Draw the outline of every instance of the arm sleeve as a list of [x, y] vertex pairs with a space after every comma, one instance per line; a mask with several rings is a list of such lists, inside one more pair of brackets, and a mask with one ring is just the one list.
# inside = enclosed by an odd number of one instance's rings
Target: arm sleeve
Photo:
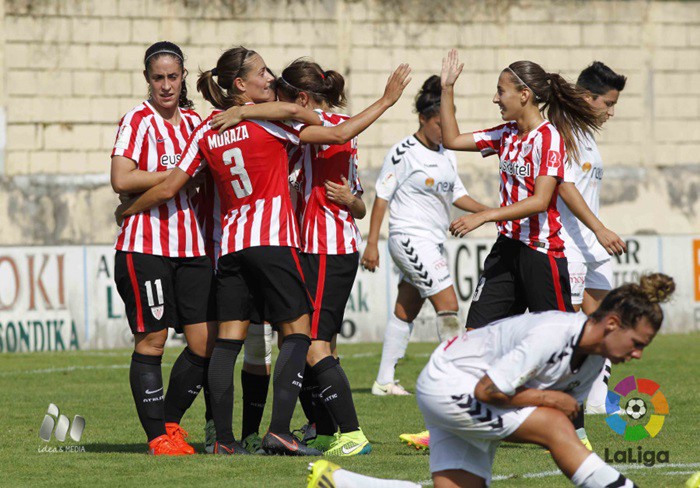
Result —
[[402, 160], [396, 164], [394, 164], [391, 157], [394, 150], [392, 149], [386, 156], [380, 173], [376, 183], [376, 196], [388, 201], [392, 198], [399, 184], [398, 178], [399, 176], [399, 167], [405, 164]]
[[305, 127], [305, 124], [295, 121], [287, 121], [283, 122], [275, 121], [270, 121], [251, 119], [251, 121], [260, 126], [273, 136], [283, 141], [289, 142], [294, 145], [300, 145], [299, 132]]
[[483, 157], [486, 157], [495, 154], [497, 154], [500, 148], [502, 134], [507, 129], [507, 124], [503, 124], [496, 127], [489, 129], [474, 132], [473, 136], [476, 144]]
[[541, 328], [538, 335], [531, 329], [527, 334], [518, 344], [517, 346], [497, 360], [498, 361], [485, 372], [500, 391], [509, 396], [514, 395], [517, 388], [538, 375], [546, 366], [552, 355], [562, 349], [562, 345], [556, 340], [557, 336], [553, 334], [552, 340], [543, 340]]
[[543, 131], [541, 137], [537, 140], [533, 149], [534, 153], [533, 162], [539, 165], [535, 171], [536, 176], [552, 176], [556, 178], [560, 181], [564, 179], [564, 168], [566, 161], [566, 154], [563, 141], [557, 131], [549, 124]]
[[457, 169], [456, 159], [453, 153], [451, 153], [450, 157], [455, 174], [453, 195], [452, 196], [452, 204], [461, 197], [469, 195], [467, 191], [462, 182]]
[[111, 156], [122, 156], [133, 160], [137, 162], [139, 161], [144, 140], [146, 136], [148, 128], [147, 122], [139, 112], [135, 112], [123, 117], [120, 122], [119, 127]]
[[208, 128], [208, 121], [206, 124], [202, 124], [193, 132], [188, 140], [179, 163], [178, 162], [178, 167], [192, 177], [196, 175], [207, 165], [207, 161], [203, 157], [202, 151], [200, 147], [200, 143], [204, 138], [203, 136]]

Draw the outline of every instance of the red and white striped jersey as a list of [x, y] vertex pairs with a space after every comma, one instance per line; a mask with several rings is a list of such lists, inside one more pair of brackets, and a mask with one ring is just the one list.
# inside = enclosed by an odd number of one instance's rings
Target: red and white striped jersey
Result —
[[[205, 255], [203, 240], [193, 208], [190, 194], [182, 189], [174, 198], [159, 206], [126, 218], [123, 223], [115, 245], [116, 250], [174, 257], [195, 257]], [[149, 102], [145, 101], [126, 114], [120, 122], [112, 156], [122, 156], [133, 160], [139, 170], [154, 172], [169, 170], [177, 166], [183, 150], [190, 135], [202, 120], [195, 111], [180, 109], [181, 122], [177, 128], [162, 118]]]
[[215, 268], [220, 251], [221, 237], [222, 232], [221, 227], [221, 203], [218, 190], [213, 176], [209, 168], [205, 168], [202, 172], [204, 176], [204, 182], [200, 185], [198, 193], [193, 199], [196, 214], [203, 237], [206, 255], [210, 258]]
[[[358, 252], [358, 246], [361, 241], [361, 236], [354, 219], [347, 207], [332, 202], [326, 197], [325, 181], [342, 184], [341, 175], [349, 182], [352, 193], [356, 195], [363, 193], [357, 170], [357, 137], [353, 139], [342, 145], [315, 145], [309, 144], [303, 146], [302, 166], [298, 179], [298, 186], [303, 196], [301, 227], [302, 252], [314, 254], [347, 254]], [[318, 109], [323, 125], [329, 127], [335, 126], [347, 120], [350, 116], [323, 112]]]
[[[564, 142], [557, 130], [552, 124], [546, 120], [523, 138], [519, 137], [517, 124], [512, 122], [490, 129], [474, 132], [475, 143], [484, 157], [498, 153], [500, 162], [500, 195], [501, 207], [507, 206], [534, 195], [535, 181], [538, 176], [554, 176], [560, 183], [563, 178], [566, 155]], [[558, 190], [556, 188], [546, 211], [526, 218], [510, 221], [498, 221], [497, 226], [500, 233], [513, 239], [519, 240], [535, 250], [557, 257], [564, 257], [564, 243], [559, 234], [561, 227], [560, 215], [557, 209]]]
[[208, 165], [211, 171], [218, 190], [221, 204], [221, 256], [247, 248], [259, 246], [278, 246], [299, 247], [298, 225], [291, 202], [288, 180], [288, 158], [287, 149], [290, 144], [299, 146], [299, 123], [293, 127], [279, 122], [251, 120], [242, 122], [221, 134], [209, 125], [212, 116], [221, 111], [217, 109], [195, 130], [188, 142], [179, 165], [180, 169], [193, 176]]

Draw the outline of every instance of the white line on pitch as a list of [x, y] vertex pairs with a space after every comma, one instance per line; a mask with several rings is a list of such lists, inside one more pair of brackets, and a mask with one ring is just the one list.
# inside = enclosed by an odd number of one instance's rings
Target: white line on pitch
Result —
[[[657, 469], [680, 468], [695, 468], [700, 467], [700, 463], [661, 463], [650, 467], [642, 465], [630, 464], [619, 464], [612, 465], [614, 468], [622, 472], [645, 469]], [[561, 471], [557, 470], [553, 470], [551, 471], [547, 471], [531, 473], [504, 475], [493, 476], [493, 481], [498, 481], [519, 478], [541, 478], [560, 475], [563, 475]]]
[[[120, 364], [116, 365], [97, 365], [77, 366], [73, 366], [58, 368], [50, 368], [29, 370], [0, 372], [0, 377], [12, 376], [26, 374], [46, 374], [77, 371], [90, 370], [115, 369], [125, 369], [130, 368], [130, 364]], [[172, 363], [163, 363], [162, 366], [167, 367], [172, 365]]]

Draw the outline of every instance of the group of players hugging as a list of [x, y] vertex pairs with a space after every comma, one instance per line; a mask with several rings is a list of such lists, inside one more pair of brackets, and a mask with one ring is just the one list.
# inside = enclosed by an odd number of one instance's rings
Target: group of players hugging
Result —
[[[661, 305], [676, 288], [671, 277], [656, 273], [612, 290], [611, 255], [625, 252], [625, 243], [598, 220], [602, 163], [594, 135], [613, 113], [626, 79], [599, 61], [583, 69], [575, 85], [529, 61], [514, 62], [500, 72], [493, 102], [501, 109], [502, 125], [461, 134], [455, 117], [454, 86], [463, 68], [454, 49], [443, 59], [441, 75], [428, 77], [414, 100], [419, 129], [390, 148], [378, 177], [367, 242], [360, 259], [361, 237], [355, 221], [367, 214], [358, 173], [357, 136], [397, 102], [410, 80], [410, 67], [402, 63], [389, 77], [382, 96], [352, 118], [335, 112], [346, 105], [344, 77], [306, 58], [296, 59], [276, 77], [258, 53], [240, 46], [224, 51], [213, 68], [199, 73], [196, 88], [216, 110], [202, 120], [188, 97], [184, 54], [178, 45], [163, 40], [147, 48], [143, 60], [149, 97], [121, 118], [111, 157], [111, 184], [122, 200], [115, 214], [121, 228], [116, 242], [115, 279], [135, 341], [129, 376], [135, 405], [152, 455], [187, 455], [196, 453], [179, 423], [201, 389], [206, 402], [205, 451], [221, 455], [276, 454], [325, 457], [310, 466], [309, 487], [418, 486], [407, 481], [372, 478], [340, 468], [327, 458], [369, 454], [373, 448], [359, 424], [348, 379], [339, 361], [335, 343], [359, 265], [372, 272], [379, 266], [378, 240], [384, 213], [389, 209], [388, 251], [400, 274], [397, 301], [386, 327], [379, 371], [371, 392], [376, 395], [410, 395], [394, 378], [396, 363], [404, 356], [415, 319], [427, 297], [435, 310], [439, 344], [416, 383], [416, 399], [428, 430], [400, 437], [411, 446], [430, 450], [430, 465], [435, 487], [489, 486], [496, 449], [503, 440], [542, 444], [573, 483], [583, 487], [634, 486], [593, 452], [583, 427], [583, 402], [587, 413], [603, 412], [611, 364], [639, 358], [662, 324]], [[458, 318], [459, 308], [444, 249], [447, 230], [460, 238], [489, 221], [496, 223], [498, 233], [473, 296], [465, 326]], [[471, 197], [461, 182], [453, 150], [480, 151], [483, 156], [499, 155], [500, 207], [492, 208]], [[187, 345], [173, 365], [166, 390], [160, 367], [169, 327], [184, 334]], [[241, 350], [242, 428], [239, 442], [233, 435], [234, 367]], [[298, 399], [309, 422], [294, 434], [289, 424]], [[273, 393], [270, 425], [264, 433], [260, 428], [271, 376]], [[271, 375], [273, 330], [280, 350]], [[451, 205], [468, 212], [450, 223]]]

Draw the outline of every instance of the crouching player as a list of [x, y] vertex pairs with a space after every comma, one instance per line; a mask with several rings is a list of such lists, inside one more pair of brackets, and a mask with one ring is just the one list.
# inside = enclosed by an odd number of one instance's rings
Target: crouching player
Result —
[[[578, 487], [634, 487], [633, 483], [585, 447], [579, 440], [570, 419], [577, 415], [585, 398], [608, 358], [614, 364], [640, 358], [660, 328], [663, 318], [660, 303], [667, 300], [676, 287], [671, 277], [661, 274], [644, 275], [638, 284], [626, 284], [612, 291], [604, 298], [599, 309], [589, 316], [553, 311], [514, 316], [462, 334], [439, 345], [417, 381], [417, 401], [430, 433], [430, 465], [435, 487], [482, 487], [490, 485], [495, 452], [502, 441], [537, 444], [546, 447], [561, 470]], [[332, 465], [315, 463], [311, 477], [334, 476]], [[363, 486], [389, 486], [373, 480]], [[347, 486], [336, 482], [337, 487]]]

